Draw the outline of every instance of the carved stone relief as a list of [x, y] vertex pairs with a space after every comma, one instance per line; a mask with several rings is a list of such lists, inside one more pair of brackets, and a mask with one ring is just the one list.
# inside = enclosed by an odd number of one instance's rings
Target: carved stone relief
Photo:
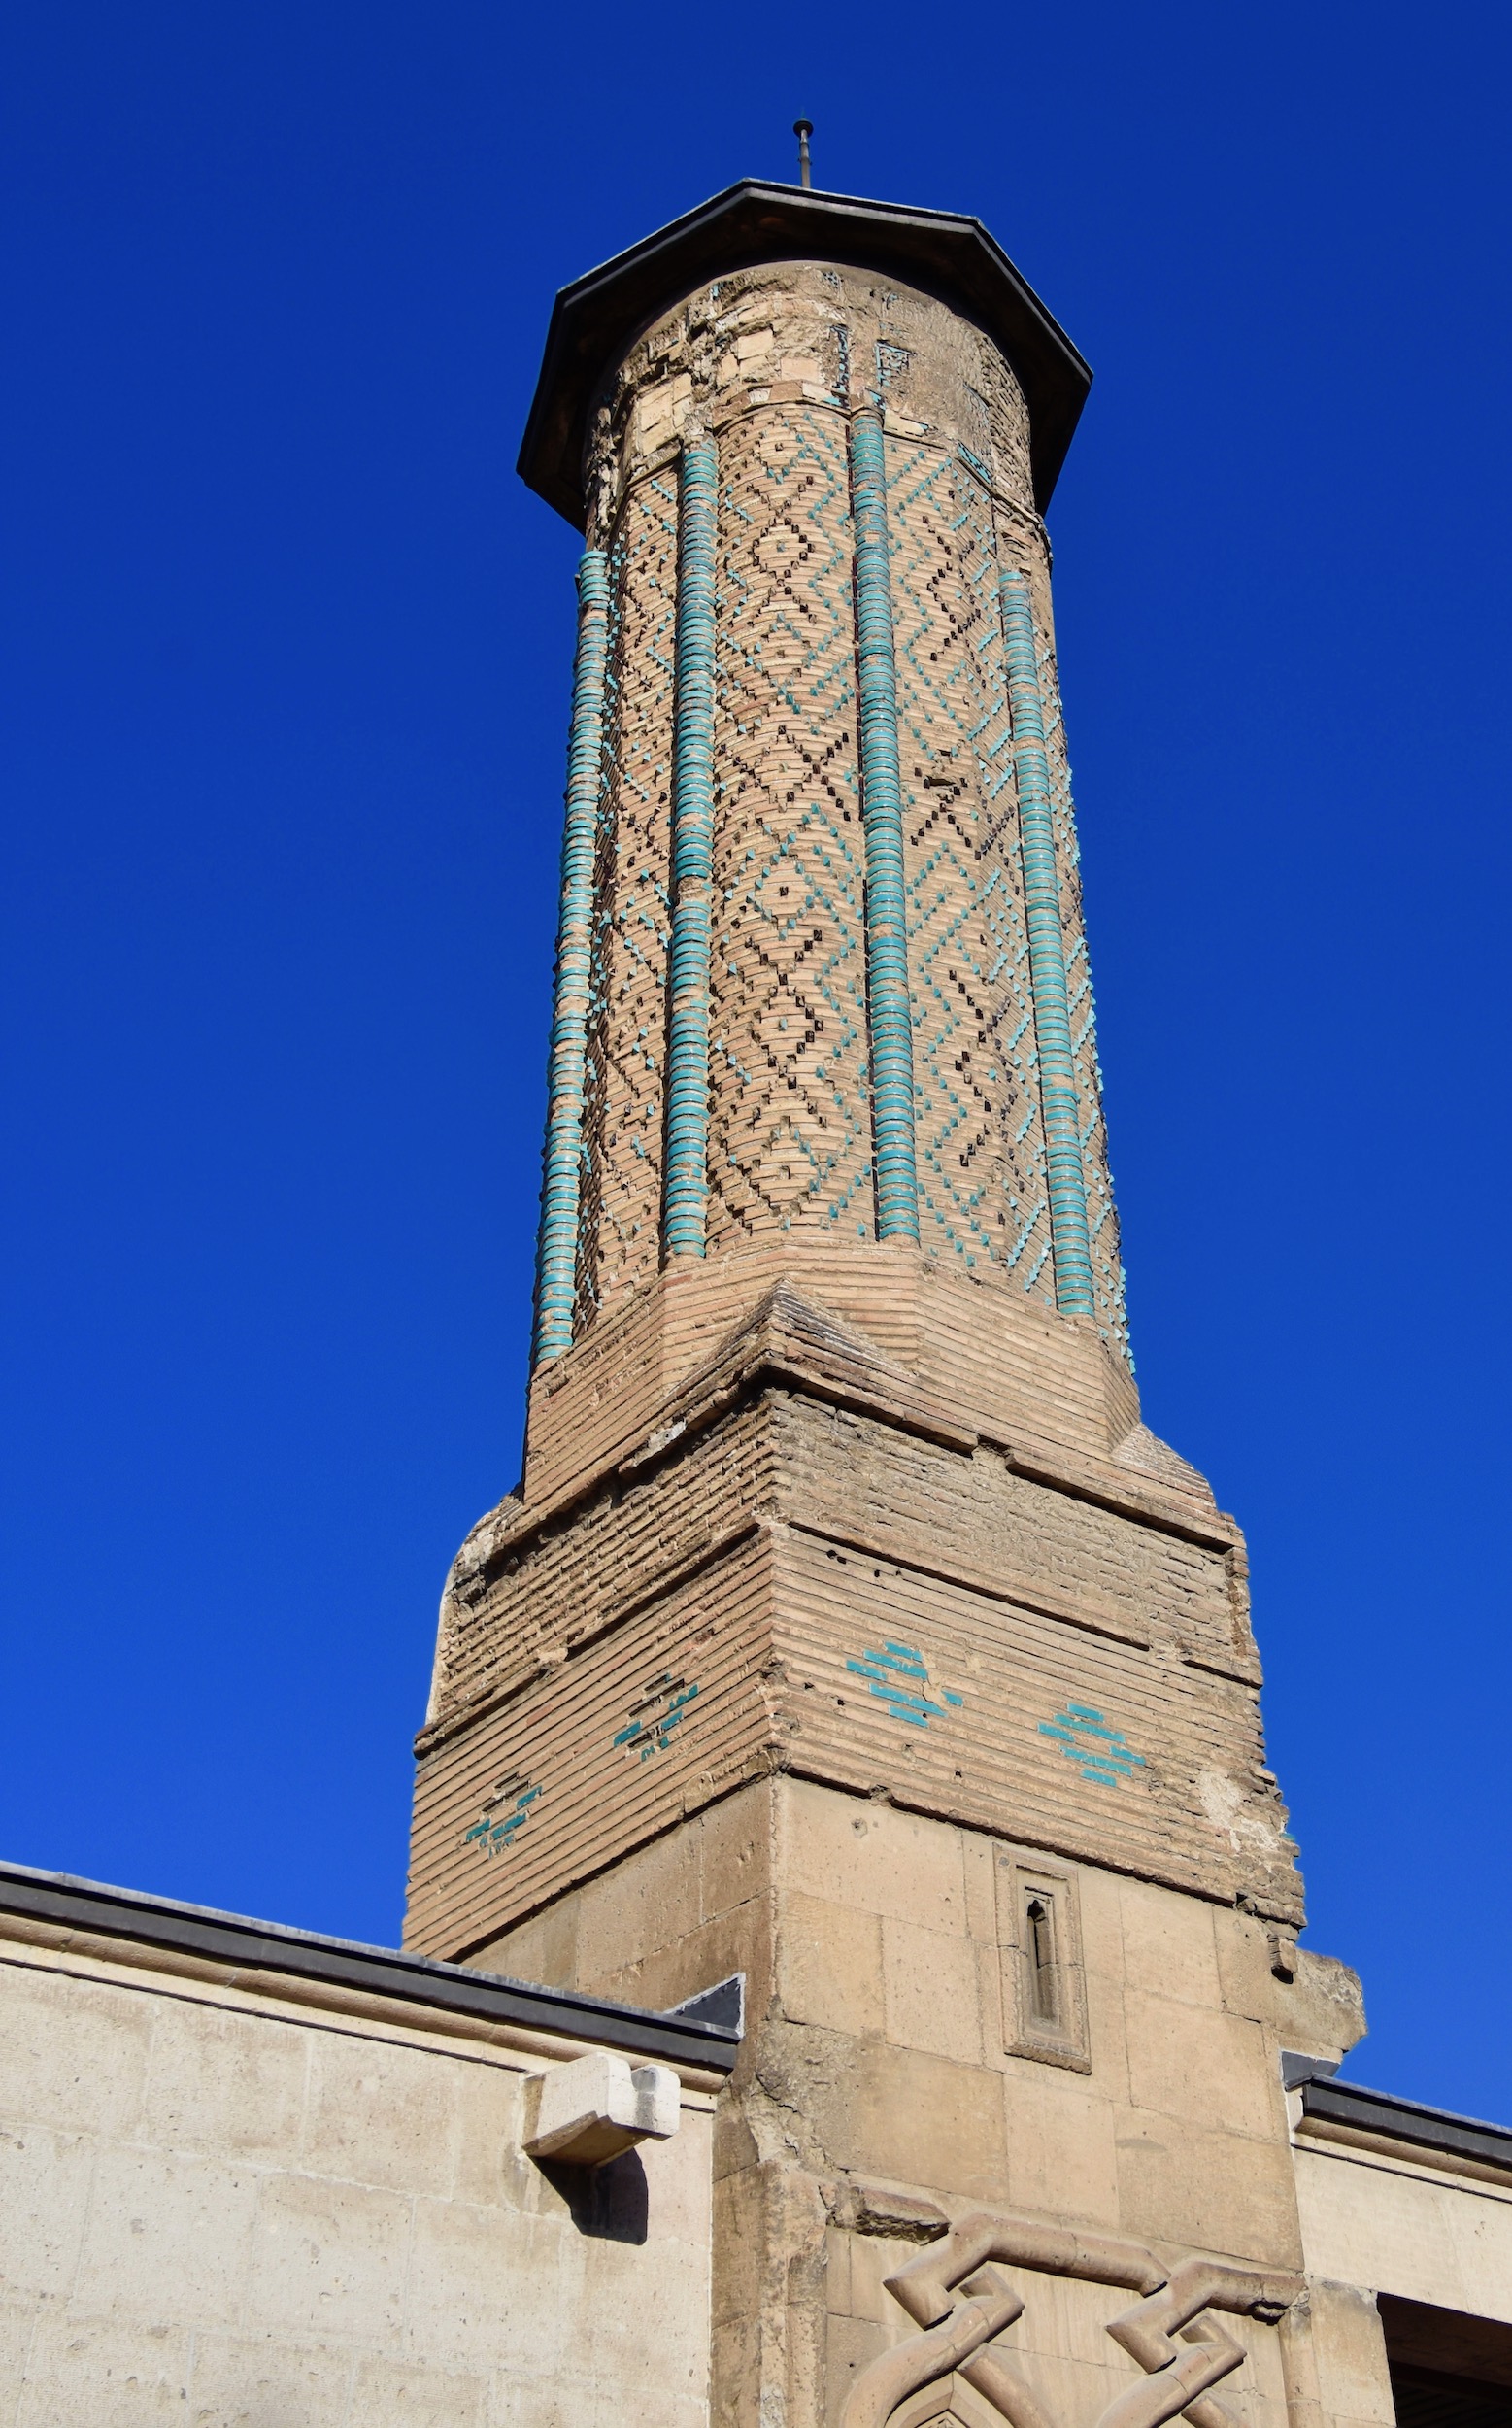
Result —
[[1024, 2218], [977, 2212], [955, 2223], [942, 2239], [885, 2280], [889, 2289], [922, 2331], [869, 2363], [850, 2390], [841, 2428], [979, 2428], [985, 2404], [1012, 2428], [1081, 2428], [1053, 2416], [996, 2339], [1025, 2313], [1025, 2301], [995, 2262], [1132, 2290], [1144, 2297], [1107, 2321], [1107, 2332], [1149, 2375], [1122, 2391], [1103, 2409], [1094, 2428], [1156, 2428], [1183, 2413], [1194, 2428], [1239, 2428], [1233, 2414], [1208, 2391], [1244, 2362], [1244, 2349], [1208, 2312], [1226, 2311], [1275, 2323], [1302, 2291], [1299, 2278], [1232, 2268], [1195, 2256], [1169, 2270], [1142, 2244], [1056, 2229]]

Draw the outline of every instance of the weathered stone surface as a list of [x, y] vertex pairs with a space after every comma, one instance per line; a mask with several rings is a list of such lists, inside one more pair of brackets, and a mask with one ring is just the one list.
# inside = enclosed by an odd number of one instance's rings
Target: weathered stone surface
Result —
[[1309, 2271], [1320, 2277], [1343, 2284], [1359, 2284], [1474, 2316], [1512, 2322], [1512, 2187], [1412, 2163], [1412, 2157], [1306, 2135], [1299, 2136], [1294, 2155], [1302, 2234]]
[[[972, 1435], [946, 1440], [937, 1402], [862, 1354], [857, 1326], [824, 1343], [791, 1297], [757, 1326], [746, 1366], [710, 1362], [712, 1395], [645, 1437], [659, 1446], [578, 1495], [560, 1519], [530, 1518], [527, 1504], [476, 1553], [444, 1632], [441, 1698], [421, 1745], [408, 1937], [426, 1952], [469, 1957], [532, 1911], [747, 1780], [779, 1767], [1085, 1858], [1097, 1859], [1295, 1924], [1301, 1905], [1284, 1814], [1263, 1765], [1247, 1622], [1236, 1626], [1231, 1538], [1193, 1501], [1157, 1512], [1027, 1475]], [[886, 1669], [901, 1643], [927, 1726], [900, 1727]], [[1114, 1731], [1127, 1754], [1121, 1777], [1097, 1779], [1083, 1766]], [[662, 1901], [692, 1894], [683, 1855], [665, 1851]], [[519, 1803], [520, 1823], [496, 1845], [490, 1818]], [[1074, 1707], [1092, 1714], [1092, 1734], [1073, 1743]]]
[[1311, 2340], [1323, 2411], [1336, 2428], [1395, 2428], [1395, 2407], [1391, 2388], [1381, 2326], [1372, 2293], [1356, 2286], [1315, 2280], [1310, 2289]]
[[[1229, 1908], [1084, 1864], [1075, 1867], [1088, 1994], [1090, 2072], [1084, 2076], [1005, 2051], [997, 1979], [997, 1907], [970, 1885], [991, 1875], [1003, 1844], [963, 1827], [789, 1775], [751, 1784], [720, 1807], [722, 1844], [742, 1850], [739, 1862], [700, 1866], [694, 1822], [670, 1835], [703, 1883], [699, 1930], [722, 1921], [732, 1935], [722, 1943], [761, 1987], [751, 2003], [748, 2041], [720, 2131], [716, 2330], [717, 2414], [746, 2419], [780, 2341], [786, 2374], [797, 2322], [753, 2327], [752, 2307], [778, 2299], [759, 2287], [784, 2282], [782, 2246], [762, 2250], [755, 2238], [806, 2219], [793, 2259], [806, 2285], [813, 2269], [812, 2202], [829, 2216], [822, 2311], [825, 2418], [835, 2420], [859, 2369], [907, 2324], [880, 2284], [902, 2243], [875, 2220], [879, 2187], [924, 2217], [981, 2203], [1135, 2237], [1160, 2250], [1200, 2247], [1251, 2267], [1296, 2271], [1303, 2262], [1278, 2063], [1308, 1987], [1272, 1982], [1276, 2014], [1236, 2013], [1225, 1997], [1231, 1977], [1241, 2009], [1252, 1971], [1220, 1960], [1219, 1946], [1252, 1927]], [[643, 1964], [653, 1936], [661, 1993], [680, 1998], [702, 1984], [682, 1921], [688, 1899], [654, 1895], [666, 1856], [660, 1842], [614, 1868], [618, 1898], [598, 1900], [597, 1961], [609, 1960], [608, 1918], [618, 1909]], [[1128, 2296], [1058, 2285], [1035, 2321], [1042, 2384], [1061, 2404], [1091, 2401], [1093, 2367], [1111, 2391], [1128, 2376], [1115, 2345], [1075, 2361], [1066, 2302], [1102, 2303], [1097, 2336]], [[1254, 2417], [1281, 2423], [1281, 2361], [1273, 2328], [1251, 2324]], [[506, 1936], [483, 1960], [511, 1967], [518, 1939]], [[603, 1989], [605, 1979], [582, 1966], [563, 1986]], [[769, 2192], [773, 2169], [785, 2194], [775, 2209]], [[564, 1915], [581, 1905], [586, 1889], [562, 1898]]]
[[707, 2415], [711, 2151], [709, 2100], [689, 2092], [677, 2136], [632, 2154], [639, 2188], [616, 2220], [585, 2230], [568, 2192], [521, 2155], [521, 2088], [550, 2062], [457, 2039], [446, 2016], [403, 2031], [218, 1983], [156, 1972], [135, 1949], [130, 1970], [4, 1939], [0, 1943], [0, 2414], [41, 2428], [127, 2428], [185, 2418], [225, 2428], [406, 2428], [406, 2423], [619, 2419], [660, 2428], [697, 2428]]
[[[719, 2106], [656, 2069], [368, 2002], [304, 1997], [36, 1922], [0, 1945], [0, 2414], [19, 2428], [1000, 2428], [1005, 2415], [1083, 2428], [1109, 2413], [1257, 2428], [1388, 2428], [1394, 2414], [1375, 2289], [1512, 2321], [1512, 2191], [1372, 2143], [1291, 2131], [1280, 2052], [1336, 2058], [1364, 2029], [1355, 1976], [1296, 1944], [1302, 1892], [1260, 1730], [1244, 1543], [1198, 1473], [1142, 1424], [1126, 1343], [1042, 523], [1035, 511], [1025, 391], [996, 345], [937, 296], [857, 268], [793, 260], [738, 268], [676, 301], [603, 368], [585, 466], [607, 662], [598, 768], [575, 720], [576, 1006], [587, 1048], [552, 1097], [574, 1108], [551, 1167], [569, 1203], [550, 1293], [564, 1348], [533, 1376], [522, 1482], [473, 1529], [447, 1580], [418, 1787], [407, 1938], [417, 1950], [657, 2009], [743, 1974], [749, 2029]], [[855, 431], [881, 451], [887, 580], [898, 760], [901, 940], [920, 1236], [881, 1238], [868, 960], [881, 940], [861, 770]], [[709, 1028], [708, 1056], [669, 1090], [676, 718], [713, 675], [708, 856], [686, 896], [709, 912], [708, 962], [675, 981]], [[709, 627], [679, 634], [679, 483], [684, 442], [713, 478]], [[702, 1233], [662, 1235], [677, 1122], [704, 1098]], [[1001, 602], [1028, 599], [1013, 691]]]

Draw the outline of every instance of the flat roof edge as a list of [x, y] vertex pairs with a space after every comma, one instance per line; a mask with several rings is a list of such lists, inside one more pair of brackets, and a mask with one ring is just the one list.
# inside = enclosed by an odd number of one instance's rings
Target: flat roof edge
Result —
[[1460, 2158], [1512, 2173], [1512, 2129], [1353, 2084], [1314, 2077], [1299, 2084], [1303, 2118], [1336, 2124], [1430, 2150], [1440, 2157]]
[[733, 2068], [741, 2040], [739, 2031], [599, 2000], [396, 1951], [14, 1864], [0, 1866], [0, 1911], [91, 1935], [105, 1935], [254, 1971], [357, 1990], [470, 2018], [596, 2042], [642, 2057], [699, 2066], [726, 2074]]

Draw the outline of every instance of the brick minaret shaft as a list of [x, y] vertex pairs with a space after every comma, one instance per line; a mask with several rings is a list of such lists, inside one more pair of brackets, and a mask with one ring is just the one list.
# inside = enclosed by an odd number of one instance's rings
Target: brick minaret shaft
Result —
[[1241, 1537], [1197, 1473], [1142, 1427], [1127, 1357], [1041, 516], [1089, 379], [1080, 358], [976, 222], [746, 185], [560, 296], [521, 469], [585, 531], [527, 1457], [522, 1481], [470, 1534], [448, 1580], [416, 1804], [408, 1941], [429, 1954], [662, 2006], [743, 1973], [751, 2029], [721, 2129], [715, 2417], [837, 2420], [855, 2371], [890, 2329], [858, 2306], [834, 2238], [915, 2233], [920, 2205], [987, 2200], [1288, 2268], [1298, 2258], [1275, 2046], [1338, 2051], [1361, 2028], [1343, 1973], [1295, 1952], [1301, 1888], [1261, 1740]]
[[681, 1256], [710, 1259], [784, 1237], [817, 1247], [894, 1239], [1039, 1304], [1085, 1316], [1123, 1353], [1123, 1298], [1051, 624], [1048, 550], [1035, 500], [1025, 395], [999, 350], [946, 306], [904, 285], [823, 264], [781, 264], [710, 282], [660, 319], [616, 367], [592, 419], [541, 1269], [537, 1349], [557, 1356]]

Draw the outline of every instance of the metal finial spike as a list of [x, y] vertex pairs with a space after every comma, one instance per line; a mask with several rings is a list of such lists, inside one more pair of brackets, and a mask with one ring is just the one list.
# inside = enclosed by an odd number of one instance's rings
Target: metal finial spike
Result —
[[800, 186], [805, 189], [813, 187], [809, 140], [813, 132], [812, 122], [803, 117], [794, 122], [793, 131], [798, 139]]

